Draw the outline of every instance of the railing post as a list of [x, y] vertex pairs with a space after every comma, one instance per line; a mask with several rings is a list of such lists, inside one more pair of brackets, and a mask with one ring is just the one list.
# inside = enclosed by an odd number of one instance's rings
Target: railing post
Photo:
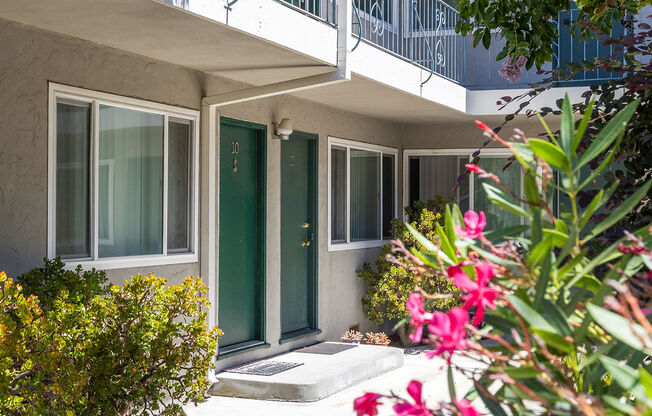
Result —
[[414, 9], [414, 4], [416, 0], [408, 0], [409, 5], [408, 14], [408, 22], [409, 40], [410, 38], [409, 45], [409, 57], [410, 61], [414, 62], [414, 39], [413, 35], [414, 29], [413, 31]]

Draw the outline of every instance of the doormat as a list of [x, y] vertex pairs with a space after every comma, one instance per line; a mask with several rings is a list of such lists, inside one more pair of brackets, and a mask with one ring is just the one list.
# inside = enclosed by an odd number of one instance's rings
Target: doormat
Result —
[[245, 374], [254, 375], [269, 376], [277, 374], [304, 364], [302, 363], [284, 362], [267, 360], [258, 361], [244, 364], [223, 370], [223, 371], [227, 372]]
[[353, 348], [357, 347], [359, 345], [353, 344], [324, 343], [319, 343], [294, 351], [301, 353], [307, 353], [329, 355], [333, 355], [340, 352]]

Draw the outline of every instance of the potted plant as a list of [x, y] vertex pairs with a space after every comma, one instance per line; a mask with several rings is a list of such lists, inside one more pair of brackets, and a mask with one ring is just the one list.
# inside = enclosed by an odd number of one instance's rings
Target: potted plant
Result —
[[373, 333], [375, 332], [370, 332], [365, 334], [365, 344], [371, 345], [386, 346], [390, 344], [390, 341], [387, 335], [383, 332]]
[[363, 337], [363, 334], [358, 331], [354, 330], [348, 330], [343, 334], [341, 338], [341, 342], [347, 343], [360, 344]]

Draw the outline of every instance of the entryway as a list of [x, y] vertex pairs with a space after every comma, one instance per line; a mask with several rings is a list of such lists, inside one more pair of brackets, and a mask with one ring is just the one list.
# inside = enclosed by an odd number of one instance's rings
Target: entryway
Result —
[[265, 239], [266, 126], [220, 117], [219, 194], [219, 282], [218, 325], [225, 333], [219, 341], [218, 357], [264, 344]]
[[308, 133], [294, 132], [287, 141], [281, 143], [281, 333], [281, 342], [313, 332], [317, 329], [317, 292], [316, 288], [317, 262], [317, 144], [317, 136]]

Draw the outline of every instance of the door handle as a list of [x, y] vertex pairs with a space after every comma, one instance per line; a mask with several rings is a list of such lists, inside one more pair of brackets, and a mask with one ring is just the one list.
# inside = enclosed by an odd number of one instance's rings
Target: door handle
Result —
[[302, 226], [302, 228], [307, 229], [311, 226], [310, 225], [308, 222], [304, 222]]
[[310, 246], [311, 242], [310, 244], [310, 241], [302, 241], [301, 245], [303, 246], [301, 247], [306, 247]]

